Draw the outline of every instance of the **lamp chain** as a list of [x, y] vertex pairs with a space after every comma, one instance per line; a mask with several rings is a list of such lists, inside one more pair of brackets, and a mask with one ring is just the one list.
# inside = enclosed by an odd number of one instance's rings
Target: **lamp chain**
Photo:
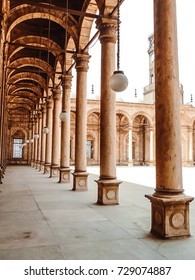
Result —
[[118, 72], [120, 68], [120, 6], [119, 4], [120, 0], [118, 0], [117, 13], [117, 68]]

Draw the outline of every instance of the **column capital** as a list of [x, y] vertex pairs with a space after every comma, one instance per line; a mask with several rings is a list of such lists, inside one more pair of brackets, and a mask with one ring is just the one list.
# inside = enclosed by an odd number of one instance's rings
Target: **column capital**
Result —
[[39, 120], [40, 119], [42, 118], [42, 113], [40, 109], [37, 114]]
[[71, 89], [72, 83], [72, 76], [73, 78], [72, 74], [66, 74], [61, 76], [63, 77], [61, 78], [62, 80], [62, 84], [63, 88], [68, 89], [66, 90]]
[[44, 113], [46, 112], [46, 105], [44, 104], [42, 104], [41, 108], [41, 112]]
[[99, 38], [101, 43], [105, 42], [109, 42], [116, 43], [117, 38], [116, 34], [117, 28], [117, 21], [112, 19], [113, 20], [110, 20], [100, 19], [96, 21], [97, 27], [100, 32], [100, 34]]
[[74, 58], [76, 63], [76, 67], [75, 67], [78, 73], [79, 72], [87, 72], [89, 68], [89, 60], [91, 56], [87, 54], [82, 53], [84, 54], [77, 53], [79, 54], [74, 55]]
[[54, 88], [53, 91], [53, 99], [56, 100], [60, 100], [62, 96], [62, 90], [59, 88]]
[[47, 101], [47, 107], [48, 109], [52, 109], [53, 107], [53, 99], [52, 98], [48, 98]]

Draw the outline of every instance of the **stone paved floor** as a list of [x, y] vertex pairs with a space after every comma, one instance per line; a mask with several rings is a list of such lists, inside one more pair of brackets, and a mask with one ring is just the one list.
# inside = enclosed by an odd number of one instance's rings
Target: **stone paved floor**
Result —
[[58, 178], [49, 178], [49, 176], [29, 166], [8, 166], [3, 183], [0, 187], [0, 260], [40, 259], [53, 260], [76, 260], [83, 259], [112, 260], [116, 259], [121, 260], [162, 260], [195, 259], [195, 202], [191, 202], [190, 211], [191, 237], [183, 240], [164, 240], [158, 239], [150, 234], [150, 203], [143, 195], [154, 192], [151, 188], [133, 183], [123, 182], [121, 185], [119, 194], [120, 198], [120, 205], [116, 206], [100, 206], [96, 204], [97, 196], [97, 186], [93, 179], [98, 179], [97, 175], [89, 174], [89, 190], [86, 192], [72, 192], [72, 184], [57, 184]]

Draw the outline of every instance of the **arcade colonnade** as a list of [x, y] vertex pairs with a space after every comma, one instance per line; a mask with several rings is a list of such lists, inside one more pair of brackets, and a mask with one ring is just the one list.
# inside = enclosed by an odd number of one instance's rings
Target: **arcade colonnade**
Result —
[[[25, 139], [25, 143], [22, 143], [31, 160], [31, 165], [50, 174], [50, 177], [59, 176], [59, 182], [65, 183], [70, 181], [70, 170], [71, 110], [70, 95], [72, 76], [72, 66], [76, 68], [75, 138], [75, 147], [74, 151], [75, 163], [72, 188], [74, 191], [87, 190], [88, 174], [86, 170], [87, 113], [87, 75], [90, 58], [87, 47], [90, 42], [88, 33], [92, 24], [92, 17], [87, 18], [80, 12], [74, 18], [68, 15], [68, 8], [57, 12], [52, 6], [34, 3], [33, 9], [29, 4], [25, 5], [23, 0], [18, 7], [13, 0], [13, 8], [8, 7], [5, 0], [2, 5], [1, 62], [1, 131], [0, 139], [1, 179], [5, 170], [7, 159], [7, 145], [14, 134], [14, 139]], [[156, 162], [156, 186], [155, 193], [145, 196], [151, 201], [152, 223], [151, 232], [163, 238], [181, 237], [190, 236], [189, 223], [189, 204], [194, 199], [184, 194], [182, 184], [181, 131], [180, 118], [180, 105], [176, 21], [176, 0], [154, 0], [154, 39], [155, 61], [155, 82], [156, 100], [155, 104]], [[117, 205], [119, 201], [119, 187], [121, 183], [116, 176], [116, 121], [120, 120], [120, 115], [116, 119], [116, 93], [112, 91], [109, 85], [109, 80], [115, 69], [116, 22], [115, 11], [117, 1], [101, 1], [83, 1], [82, 12], [84, 7], [86, 12], [95, 13], [98, 8], [103, 16], [97, 16], [96, 21], [101, 48], [101, 74], [100, 123], [100, 173], [97, 182], [97, 203], [105, 205]], [[55, 35], [50, 33], [46, 45], [52, 54], [46, 62], [40, 62], [40, 58], [26, 59], [28, 55], [28, 43], [42, 52], [47, 50], [42, 39], [41, 48], [32, 34], [25, 37], [19, 29], [13, 30], [24, 20], [39, 17], [42, 12], [42, 25], [49, 12], [49, 31], [55, 30], [56, 25], [52, 26], [51, 21], [57, 22], [55, 15], [66, 31], [64, 39], [66, 50], [59, 55], [59, 46], [51, 40]], [[55, 73], [53, 76], [52, 60], [54, 56], [59, 58], [54, 64]], [[79, 14], [80, 32], [76, 29], [76, 20]], [[153, 138], [153, 130], [149, 129], [148, 137]], [[21, 59], [20, 54], [26, 46], [26, 51]], [[20, 112], [20, 108], [24, 114], [19, 114], [14, 117], [14, 112]], [[60, 121], [59, 115], [63, 112], [64, 120]], [[28, 110], [28, 120], [23, 116]], [[129, 129], [129, 140], [133, 132]], [[75, 10], [80, 10], [76, 3]], [[33, 62], [37, 63], [36, 67], [32, 66]], [[33, 68], [31, 72], [28, 72], [29, 67]], [[143, 126], [147, 121], [143, 119]]]

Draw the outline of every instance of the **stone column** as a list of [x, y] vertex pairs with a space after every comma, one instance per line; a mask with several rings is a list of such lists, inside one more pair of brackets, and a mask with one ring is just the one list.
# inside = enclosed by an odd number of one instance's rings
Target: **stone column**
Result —
[[53, 100], [52, 98], [48, 98], [47, 101], [47, 109], [46, 125], [49, 130], [48, 134], [46, 134], [46, 145], [45, 158], [44, 173], [50, 173], [51, 162], [52, 148], [52, 130], [53, 124], [52, 120], [53, 114]]
[[41, 153], [41, 149], [42, 133], [42, 113], [43, 112], [39, 111], [38, 116], [38, 131], [37, 146], [38, 144], [37, 151], [37, 159], [36, 168], [39, 169], [40, 169]]
[[150, 149], [149, 154], [150, 152], [149, 156], [150, 154], [149, 159], [149, 163], [152, 164], [154, 163], [154, 138], [153, 140], [154, 136], [153, 130], [151, 127], [150, 130], [149, 138], [150, 144]]
[[188, 164], [192, 166], [193, 166], [193, 127], [189, 127], [188, 132], [189, 141], [189, 145], [188, 152], [189, 150], [188, 160]]
[[66, 112], [67, 116], [65, 120], [61, 122], [61, 149], [60, 166], [59, 179], [59, 183], [65, 183], [70, 182], [70, 94], [72, 78], [72, 75], [67, 75], [63, 77], [62, 78], [63, 86], [62, 107], [62, 112]]
[[53, 110], [53, 120], [52, 139], [52, 155], [51, 160], [50, 177], [57, 176], [59, 172], [60, 162], [60, 118], [59, 118], [61, 111], [61, 89], [54, 89], [53, 92], [54, 107]]
[[29, 125], [29, 129], [28, 138], [29, 142], [26, 147], [27, 149], [28, 164], [31, 165], [32, 157], [32, 145], [30, 144], [30, 140], [32, 137], [32, 124]]
[[46, 127], [46, 109], [45, 105], [42, 105], [42, 122], [41, 137], [41, 152], [40, 163], [40, 167], [39, 171], [44, 170], [45, 159], [45, 155], [46, 151], [45, 152], [46, 146], [46, 134], [44, 133], [43, 132], [44, 127]]
[[73, 191], [80, 190], [87, 190], [87, 182], [88, 174], [86, 171], [86, 154], [87, 120], [87, 77], [88, 65], [90, 56], [86, 54], [77, 54], [75, 57], [76, 64], [77, 78], [77, 86], [76, 93], [77, 91], [76, 100], [76, 114], [75, 137], [75, 169], [73, 175], [74, 178], [73, 183]]
[[119, 189], [119, 185], [122, 181], [117, 180], [116, 175], [116, 93], [112, 91], [109, 85], [109, 81], [115, 69], [115, 54], [116, 32], [116, 21], [106, 21], [100, 20], [97, 24], [100, 32], [101, 54], [101, 90], [100, 125], [100, 176], [98, 181], [96, 181], [98, 185], [98, 196], [97, 203], [107, 205], [114, 205], [119, 203], [118, 193]]
[[129, 145], [128, 150], [129, 148], [129, 153], [128, 166], [133, 166], [132, 150], [132, 128], [130, 128], [129, 131]]
[[34, 156], [34, 147], [35, 149], [34, 144], [34, 140], [33, 136], [35, 132], [35, 122], [33, 118], [32, 129], [31, 134], [31, 138], [27, 140], [29, 140], [29, 144], [27, 145], [31, 145], [31, 165], [33, 168], [35, 159]]
[[33, 167], [37, 168], [36, 167], [37, 162], [38, 150], [38, 139], [34, 137], [34, 136], [38, 134], [38, 119], [36, 115], [35, 120], [35, 129], [34, 134], [32, 139], [34, 139], [34, 160]]
[[152, 208], [152, 225], [151, 232], [163, 238], [184, 237], [190, 235], [189, 224], [189, 204], [194, 198], [186, 196], [183, 192], [182, 179], [181, 138], [180, 111], [180, 93], [179, 86], [178, 63], [177, 30], [176, 19], [176, 0], [154, 0], [154, 39], [155, 61], [155, 86], [156, 100], [155, 104], [156, 126], [156, 189], [153, 195], [145, 196], [150, 199]]

